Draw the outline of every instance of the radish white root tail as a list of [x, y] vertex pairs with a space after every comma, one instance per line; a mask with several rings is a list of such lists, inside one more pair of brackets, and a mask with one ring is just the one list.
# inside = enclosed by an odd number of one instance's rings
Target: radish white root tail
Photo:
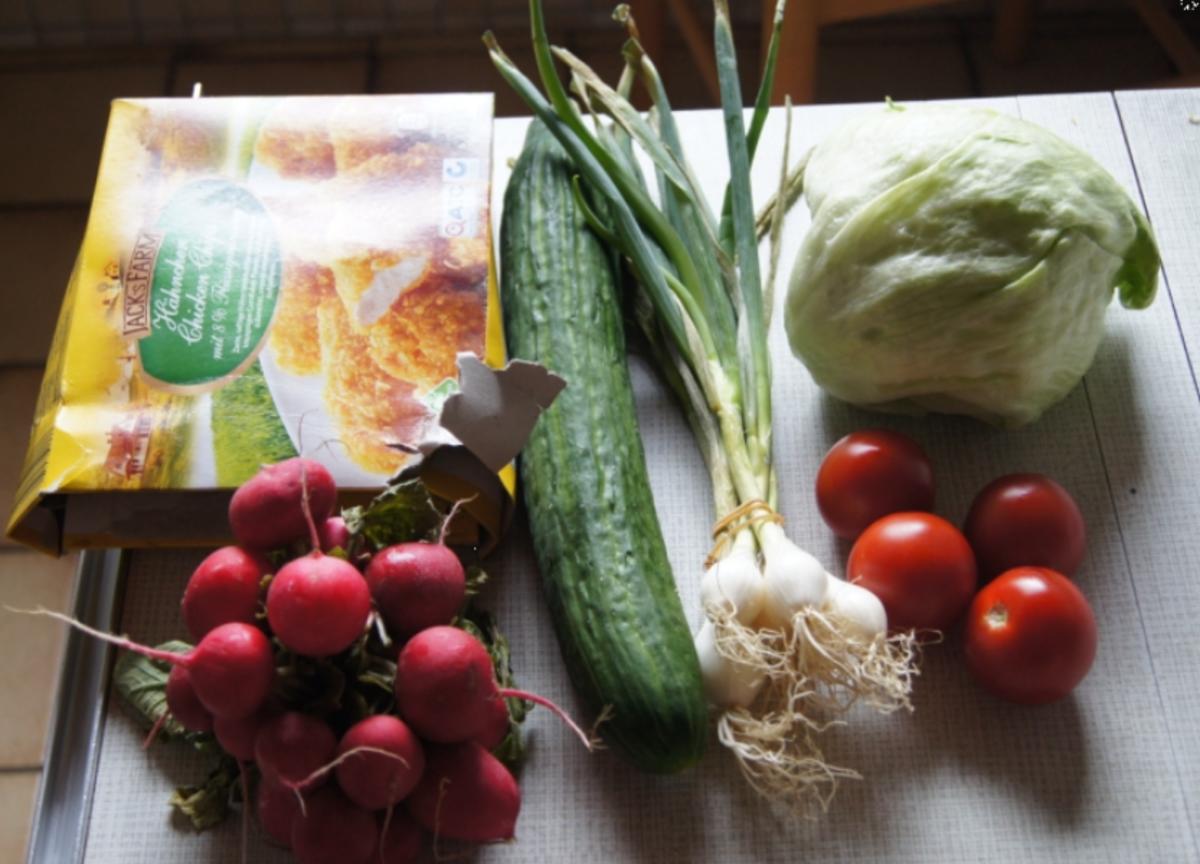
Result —
[[305, 777], [298, 781], [281, 780], [280, 782], [293, 793], [297, 800], [301, 814], [307, 818], [307, 812], [303, 794], [307, 790], [312, 789], [320, 779], [326, 776], [344, 762], [357, 755], [367, 753], [373, 754], [396, 761], [406, 768], [410, 767], [408, 761], [398, 754], [381, 748], [365, 745], [361, 745], [348, 750], [313, 771]]
[[559, 706], [545, 697], [527, 691], [510, 688], [498, 688], [498, 696], [505, 698], [514, 698], [524, 700], [546, 708], [561, 720], [579, 739], [588, 751], [592, 752], [599, 746], [600, 742], [593, 729], [591, 733], [585, 731]]
[[615, 716], [615, 712], [612, 705], [605, 705], [596, 717], [588, 731], [587, 734], [591, 746], [587, 749], [591, 752], [608, 749], [600, 733], [601, 727]]
[[445, 515], [442, 520], [438, 530], [438, 537], [436, 541], [438, 545], [445, 545], [446, 537], [450, 524], [461, 509], [478, 498], [477, 494], [454, 500], [450, 508]]
[[516, 841], [515, 837], [504, 840], [473, 842], [450, 840], [450, 849], [445, 848], [447, 840], [441, 833], [443, 803], [451, 783], [450, 777], [441, 777], [438, 782], [438, 793], [435, 806], [432, 835], [432, 858], [436, 862], [458, 861], [476, 858], [479, 846], [511, 844]]
[[154, 723], [143, 741], [141, 746], [143, 750], [148, 750], [156, 740], [158, 735], [165, 724], [170, 713], [169, 709], [165, 709]]
[[171, 664], [184, 665], [184, 656], [178, 653], [141, 645], [124, 636], [108, 633], [89, 626], [63, 613], [41, 607], [30, 609], [20, 609], [5, 605], [6, 611], [27, 615], [38, 615], [52, 618], [68, 625], [90, 636], [150, 658]]

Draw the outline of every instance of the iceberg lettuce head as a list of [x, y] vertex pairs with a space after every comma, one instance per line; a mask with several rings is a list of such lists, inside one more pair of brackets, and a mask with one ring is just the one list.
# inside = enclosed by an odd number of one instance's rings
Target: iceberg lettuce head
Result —
[[960, 413], [1010, 427], [1033, 421], [1077, 384], [1092, 362], [1102, 335], [1105, 311], [1115, 291], [1127, 309], [1149, 306], [1155, 293], [1160, 258], [1148, 224], [1125, 190], [1089, 155], [1034, 124], [986, 109], [940, 106], [889, 108], [851, 120], [814, 149], [807, 167], [805, 197], [813, 218], [791, 275], [784, 315], [789, 344], [820, 386], [844, 401], [885, 410]]

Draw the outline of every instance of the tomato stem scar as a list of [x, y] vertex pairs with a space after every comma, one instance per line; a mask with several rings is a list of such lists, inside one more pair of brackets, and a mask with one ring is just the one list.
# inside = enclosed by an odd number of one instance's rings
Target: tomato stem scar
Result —
[[1001, 603], [996, 603], [987, 612], [985, 618], [988, 625], [994, 629], [1002, 627], [1007, 623], [1008, 615], [1007, 607]]

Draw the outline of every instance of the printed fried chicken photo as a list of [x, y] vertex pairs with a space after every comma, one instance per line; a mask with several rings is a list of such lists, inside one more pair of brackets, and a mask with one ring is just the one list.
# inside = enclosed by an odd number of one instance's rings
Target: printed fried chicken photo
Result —
[[283, 99], [271, 112], [260, 127], [255, 143], [254, 159], [271, 168], [284, 178], [329, 179], [337, 172], [333, 144], [322, 112], [314, 111], [312, 100]]
[[336, 107], [331, 124], [331, 142], [338, 174], [368, 179], [377, 178], [414, 179], [420, 175], [440, 171], [440, 149], [429, 126], [427, 115], [416, 113], [398, 119], [391, 113], [384, 113], [376, 103], [360, 99], [343, 99]]
[[459, 249], [455, 267], [445, 266], [445, 243], [432, 242], [422, 251], [369, 250], [352, 257], [343, 258], [333, 264], [338, 294], [351, 312], [350, 323], [364, 335], [375, 362], [390, 374], [425, 390], [448, 378], [457, 376], [456, 354], [463, 350], [482, 354], [485, 331], [486, 283], [486, 256], [482, 272], [472, 250]]
[[321, 372], [321, 353], [317, 312], [322, 300], [335, 297], [333, 272], [327, 268], [313, 262], [293, 258], [285, 259], [282, 271], [282, 281], [275, 321], [270, 333], [270, 345], [279, 368], [297, 375], [312, 375]]
[[413, 397], [413, 386], [390, 375], [374, 362], [369, 344], [352, 326], [343, 304], [336, 296], [322, 300], [318, 310], [319, 339], [325, 374], [324, 400], [328, 411], [338, 425], [341, 440], [351, 458], [365, 470], [381, 474], [397, 473], [408, 459], [407, 454], [388, 445], [394, 442], [410, 442], [418, 440], [427, 416], [426, 408]]
[[178, 172], [193, 172], [215, 168], [223, 160], [226, 146], [225, 130], [220, 113], [199, 100], [155, 106], [154, 112], [147, 111], [139, 135], [142, 146], [157, 157], [160, 169], [167, 174]]
[[461, 237], [439, 238], [436, 243], [438, 269], [454, 280], [456, 284], [478, 286], [481, 291], [486, 291], [486, 282], [488, 267], [488, 239], [486, 235], [481, 234], [473, 237]]
[[339, 159], [339, 170], [344, 177], [355, 180], [412, 184], [435, 182], [441, 174], [442, 156], [441, 149], [430, 141], [416, 141], [400, 150], [375, 153], [362, 159], [346, 160], [346, 165]]
[[403, 293], [387, 314], [368, 330], [368, 337], [375, 357], [383, 368], [424, 388], [431, 388], [445, 379], [457, 377], [456, 354], [462, 350], [482, 355], [485, 329], [485, 296], [481, 291], [457, 287], [445, 274], [438, 274], [411, 290]]

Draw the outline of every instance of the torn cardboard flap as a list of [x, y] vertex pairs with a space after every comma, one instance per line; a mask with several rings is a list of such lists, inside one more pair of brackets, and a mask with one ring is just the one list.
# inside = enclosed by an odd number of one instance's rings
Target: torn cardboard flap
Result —
[[459, 354], [459, 391], [444, 402], [439, 423], [492, 471], [496, 472], [513, 460], [523, 447], [541, 413], [546, 410], [566, 385], [565, 380], [536, 363], [515, 359], [499, 370], [488, 367], [473, 355]]
[[459, 372], [458, 389], [442, 401], [437, 423], [429, 425], [423, 439], [417, 444], [417, 458], [400, 474], [400, 480], [419, 476], [433, 493], [446, 500], [461, 501], [464, 508], [490, 536], [476, 541], [482, 552], [487, 553], [507, 528], [515, 505], [500, 480], [527, 441], [538, 418], [566, 386], [566, 381], [537, 363], [515, 359], [499, 370], [488, 366], [470, 353], [460, 353], [457, 358]]

